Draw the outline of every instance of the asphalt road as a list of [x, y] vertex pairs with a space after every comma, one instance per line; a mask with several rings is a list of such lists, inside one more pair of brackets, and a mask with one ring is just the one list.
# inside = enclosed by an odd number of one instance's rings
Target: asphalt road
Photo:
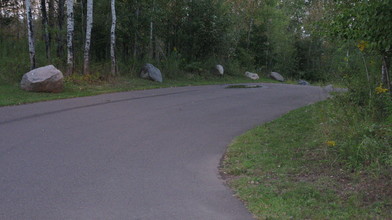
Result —
[[271, 120], [291, 110], [326, 98], [325, 92], [320, 87], [271, 84], [263, 84], [263, 88], [241, 89], [227, 89], [223, 86], [209, 86], [174, 88], [118, 93], [0, 108], [0, 219], [35, 219], [39, 220], [52, 219], [152, 219], [156, 220], [195, 219], [209, 220], [252, 219], [252, 215], [224, 184], [218, 173], [219, 162], [227, 146], [234, 137], [257, 125]]

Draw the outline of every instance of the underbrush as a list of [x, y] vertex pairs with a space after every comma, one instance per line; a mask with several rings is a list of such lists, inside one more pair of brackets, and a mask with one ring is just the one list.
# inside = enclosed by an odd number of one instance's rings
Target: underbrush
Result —
[[298, 219], [386, 219], [392, 216], [392, 130], [391, 123], [385, 118], [390, 118], [389, 106], [390, 96], [386, 94], [377, 94], [382, 100], [383, 106], [365, 105], [360, 106], [352, 101], [351, 93], [337, 95], [332, 99], [296, 110], [287, 114], [281, 118], [256, 128], [237, 138], [228, 149], [223, 161], [221, 172], [238, 197], [243, 200], [251, 212], [260, 219], [276, 218], [281, 219], [291, 218]]
[[373, 173], [378, 174], [383, 172], [385, 168], [392, 168], [392, 110], [392, 102], [391, 97], [388, 93], [376, 94], [374, 98], [367, 100], [368, 104], [359, 105], [350, 93], [338, 95], [340, 96], [332, 100], [325, 107], [325, 113], [322, 118], [323, 125], [320, 127], [320, 131], [323, 135], [334, 143], [330, 147], [330, 152], [336, 155], [348, 167], [354, 171], [368, 170]]

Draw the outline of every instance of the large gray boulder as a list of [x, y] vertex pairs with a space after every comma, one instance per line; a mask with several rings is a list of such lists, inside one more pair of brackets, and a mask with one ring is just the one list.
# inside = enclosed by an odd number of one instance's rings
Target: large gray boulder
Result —
[[276, 72], [271, 72], [270, 77], [271, 78], [278, 81], [283, 82], [284, 82], [284, 80], [283, 76]]
[[245, 72], [245, 76], [249, 78], [254, 80], [258, 80], [259, 78], [258, 74], [249, 72]]
[[298, 80], [297, 84], [298, 82], [298, 85], [310, 85], [310, 83], [304, 80]]
[[224, 67], [221, 65], [219, 64], [215, 66], [214, 71], [216, 74], [223, 76], [224, 72]]
[[64, 87], [63, 80], [63, 75], [61, 71], [56, 68], [52, 65], [46, 66], [34, 69], [29, 72], [24, 74], [20, 84], [21, 88], [27, 91], [38, 92], [51, 92], [53, 93], [62, 92]]
[[140, 77], [144, 79], [148, 79], [162, 83], [163, 81], [162, 75], [160, 70], [151, 64], [147, 63], [146, 66], [145, 64], [141, 70]]
[[346, 88], [336, 88], [332, 85], [330, 84], [328, 85], [324, 87], [323, 86], [324, 91], [329, 92], [327, 93], [334, 92], [348, 92], [348, 89]]

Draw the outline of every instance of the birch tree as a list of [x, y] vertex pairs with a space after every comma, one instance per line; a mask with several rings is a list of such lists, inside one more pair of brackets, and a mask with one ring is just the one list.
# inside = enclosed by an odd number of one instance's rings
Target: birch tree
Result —
[[34, 69], [36, 64], [35, 63], [35, 53], [34, 38], [33, 25], [32, 21], [31, 2], [30, 0], [25, 0], [27, 20], [28, 38], [29, 51], [30, 59], [31, 69]]
[[66, 0], [67, 8], [67, 75], [71, 75], [73, 72], [74, 62], [73, 45], [74, 25], [74, 12], [73, 8], [74, 4], [74, 0]]
[[91, 33], [93, 22], [93, 0], [87, 0], [87, 16], [86, 31], [86, 35], [84, 53], [84, 68], [83, 70], [84, 74], [89, 74], [89, 58], [91, 39]]
[[111, 0], [111, 12], [112, 16], [111, 35], [110, 47], [111, 65], [111, 71], [112, 75], [115, 75], [116, 73], [116, 65], [115, 48], [116, 44], [115, 39], [116, 21], [116, 15], [115, 4], [115, 0]]

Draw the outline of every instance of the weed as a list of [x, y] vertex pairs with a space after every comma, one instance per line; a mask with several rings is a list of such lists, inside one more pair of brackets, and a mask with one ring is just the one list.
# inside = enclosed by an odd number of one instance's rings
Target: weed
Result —
[[258, 127], [235, 139], [228, 149], [222, 164], [222, 171], [225, 175], [229, 184], [235, 191], [237, 196], [243, 200], [252, 213], [260, 219], [276, 218], [281, 219], [346, 219], [357, 218], [364, 219], [385, 218], [392, 214], [389, 207], [392, 203], [392, 199], [390, 164], [391, 159], [390, 132], [389, 127], [375, 122], [369, 123], [369, 118], [362, 115], [364, 111], [358, 111], [354, 106], [346, 105], [343, 110], [336, 99], [322, 102], [293, 111], [274, 121]]

